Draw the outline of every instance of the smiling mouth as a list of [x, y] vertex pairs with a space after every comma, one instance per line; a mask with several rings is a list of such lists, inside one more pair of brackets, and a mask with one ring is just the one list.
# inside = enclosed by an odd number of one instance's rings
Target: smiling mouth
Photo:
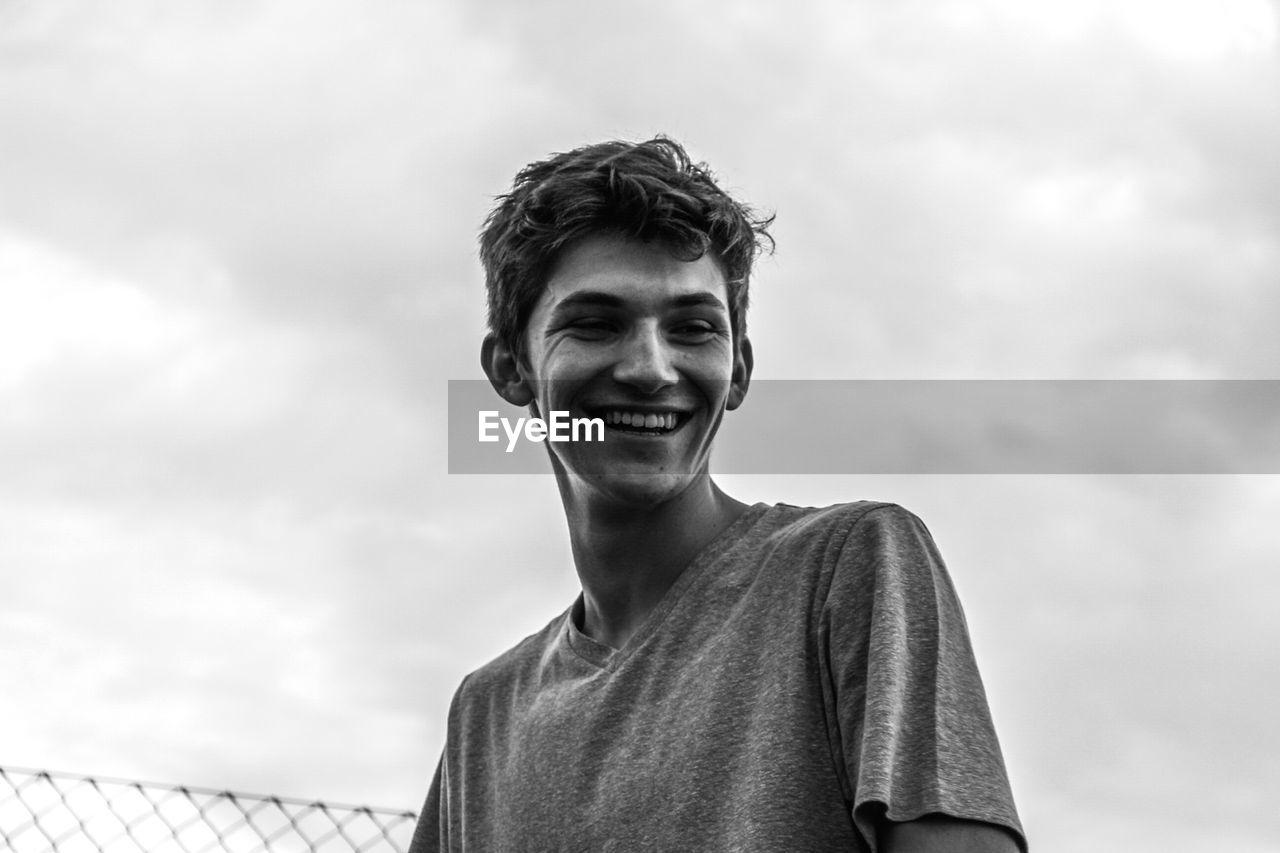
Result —
[[608, 409], [598, 415], [604, 420], [606, 428], [638, 434], [659, 435], [669, 434], [679, 428], [687, 418], [679, 412], [672, 411], [660, 413], [633, 412], [619, 409]]

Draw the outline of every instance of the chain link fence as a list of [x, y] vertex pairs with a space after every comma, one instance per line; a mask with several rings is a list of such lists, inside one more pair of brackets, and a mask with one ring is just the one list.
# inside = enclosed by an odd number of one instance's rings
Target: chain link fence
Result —
[[416, 818], [412, 812], [343, 805], [181, 786], [175, 786], [0, 767], [0, 847], [7, 853], [258, 853], [402, 853], [408, 848]]

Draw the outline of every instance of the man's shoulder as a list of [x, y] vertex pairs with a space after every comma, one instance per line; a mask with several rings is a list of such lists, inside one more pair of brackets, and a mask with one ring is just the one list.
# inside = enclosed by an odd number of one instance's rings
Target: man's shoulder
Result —
[[833, 571], [853, 553], [866, 548], [866, 541], [884, 538], [878, 531], [866, 536], [866, 529], [898, 526], [916, 517], [898, 505], [879, 501], [864, 500], [823, 506], [803, 506], [787, 503], [757, 504], [755, 510], [760, 514], [727, 545], [721, 558], [726, 562], [714, 573], [712, 586], [719, 592], [741, 588], [746, 584], [764, 583], [760, 588], [771, 588], [770, 580], [797, 594], [825, 588]]
[[835, 541], [851, 555], [870, 556], [888, 554], [902, 555], [919, 551], [936, 551], [929, 529], [919, 516], [897, 503], [878, 501], [859, 501], [809, 510], [802, 523], [812, 525], [806, 532], [811, 535], [823, 530], [827, 534], [823, 539]]
[[912, 512], [895, 503], [871, 500], [860, 500], [851, 502], [837, 503], [821, 507], [803, 506], [780, 503], [775, 505], [770, 535], [809, 537], [821, 534], [836, 536], [846, 535], [859, 525], [872, 525], [884, 527], [913, 526], [923, 524]]
[[532, 676], [543, 662], [564, 629], [567, 612], [562, 612], [540, 630], [530, 635], [468, 674], [458, 688], [456, 700], [460, 703], [483, 696], [490, 696], [496, 691], [513, 688]]
[[804, 572], [814, 572], [819, 588], [825, 588], [834, 573], [848, 574], [855, 582], [881, 571], [902, 567], [905, 562], [899, 558], [934, 550], [930, 533], [919, 517], [899, 504], [881, 501], [863, 500], [818, 507], [804, 507], [778, 503], [764, 526], [760, 542], [765, 564], [791, 577]]

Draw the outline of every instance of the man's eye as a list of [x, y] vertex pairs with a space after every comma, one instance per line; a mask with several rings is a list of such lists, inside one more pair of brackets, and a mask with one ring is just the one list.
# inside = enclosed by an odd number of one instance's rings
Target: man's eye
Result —
[[706, 340], [718, 334], [720, 330], [717, 326], [705, 321], [690, 321], [678, 325], [672, 330], [676, 336], [687, 339]]
[[594, 339], [605, 336], [613, 331], [613, 324], [607, 320], [588, 318], [572, 321], [567, 326], [568, 331], [576, 336]]

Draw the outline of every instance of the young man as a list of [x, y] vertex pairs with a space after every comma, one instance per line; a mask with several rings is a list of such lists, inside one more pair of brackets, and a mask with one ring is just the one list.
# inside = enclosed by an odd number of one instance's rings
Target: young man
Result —
[[748, 275], [769, 223], [729, 197], [675, 142], [661, 138], [638, 144], [613, 142], [582, 148], [526, 167], [489, 217], [481, 236], [491, 330], [482, 347], [483, 368], [501, 397], [544, 418], [554, 411], [605, 421], [604, 440], [547, 444], [566, 515], [582, 595], [547, 627], [465, 678], [450, 707], [446, 745], [413, 840], [412, 853], [431, 851], [1014, 851], [1025, 847], [961, 611], [941, 559], [921, 521], [895, 505], [864, 502], [821, 509], [744, 504], [721, 492], [708, 473], [712, 445], [723, 415], [743, 403], [753, 367], [745, 323]]

